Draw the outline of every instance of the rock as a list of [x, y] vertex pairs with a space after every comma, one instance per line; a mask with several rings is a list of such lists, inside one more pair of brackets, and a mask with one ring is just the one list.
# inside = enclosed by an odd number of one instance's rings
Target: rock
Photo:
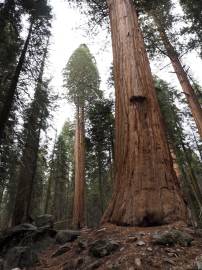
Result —
[[16, 226], [1, 233], [0, 238], [0, 253], [1, 255], [5, 255], [10, 248], [14, 248], [13, 247], [18, 245], [24, 238], [28, 239], [31, 235], [37, 231], [37, 228], [31, 224], [29, 224], [25, 223], [27, 224], [23, 224]]
[[37, 254], [30, 248], [28, 247], [19, 247], [19, 246], [11, 249], [6, 256], [5, 263], [5, 270], [9, 270], [16, 267], [23, 268], [35, 266], [39, 261]]
[[91, 244], [89, 251], [89, 254], [95, 256], [93, 257], [101, 258], [109, 255], [113, 252], [117, 250], [119, 248], [119, 244], [116, 242], [111, 240], [107, 240], [108, 239], [104, 240], [97, 240]]
[[137, 236], [128, 236], [127, 242], [130, 242], [128, 243], [133, 242], [134, 242], [138, 240]]
[[145, 242], [140, 240], [140, 241], [137, 242], [137, 246], [145, 246]]
[[168, 232], [167, 232], [157, 235], [154, 236], [154, 244], [169, 246], [173, 246], [177, 244], [181, 245], [182, 246], [190, 246], [192, 241], [193, 241], [193, 237], [190, 235], [188, 233], [177, 230], [172, 230]]
[[79, 231], [67, 230], [60, 230], [62, 231], [58, 231], [56, 235], [56, 242], [59, 244], [64, 244], [68, 242], [71, 242], [75, 240], [79, 237], [80, 233]]
[[57, 232], [52, 229], [48, 228], [38, 228], [35, 226], [31, 224], [22, 224], [5, 231], [0, 237], [0, 253], [3, 257], [8, 251], [8, 250], [14, 247], [19, 245], [23, 242], [24, 247], [25, 246], [31, 246], [35, 248], [36, 249], [41, 249], [41, 250], [48, 247], [49, 245], [53, 243], [53, 238], [55, 237], [56, 233]]
[[147, 250], [151, 252], [154, 250], [150, 247], [148, 247]]
[[56, 252], [53, 253], [51, 257], [57, 257], [69, 251], [71, 248], [69, 244], [66, 244], [60, 247], [59, 248]]
[[135, 263], [137, 267], [141, 267], [142, 264], [140, 259], [138, 258], [136, 258], [135, 261]]
[[52, 215], [44, 214], [46, 215], [41, 215], [36, 217], [35, 220], [35, 224], [38, 228], [45, 227], [49, 228], [53, 228], [54, 222], [54, 217]]
[[196, 258], [196, 264], [197, 270], [202, 270], [202, 256], [200, 256]]

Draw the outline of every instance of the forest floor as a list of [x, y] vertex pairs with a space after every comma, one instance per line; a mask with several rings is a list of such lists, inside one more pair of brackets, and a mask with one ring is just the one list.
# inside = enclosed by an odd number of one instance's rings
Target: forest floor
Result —
[[[109, 269], [116, 270], [134, 270], [139, 269], [150, 270], [157, 269], [166, 270], [170, 269], [175, 270], [193, 270], [202, 269], [202, 232], [188, 228], [179, 223], [170, 226], [150, 227], [146, 228], [128, 227], [120, 227], [108, 224], [97, 229], [92, 230], [86, 229], [82, 230], [79, 238], [72, 242], [62, 247], [58, 245], [53, 245], [47, 250], [40, 254], [40, 265], [30, 269], [34, 270], [87, 270], [94, 269], [105, 270]], [[174, 239], [173, 236], [165, 237], [166, 233], [175, 232], [179, 230], [185, 234], [185, 238], [191, 236], [192, 240], [188, 242]], [[164, 235], [163, 241], [155, 241]]]

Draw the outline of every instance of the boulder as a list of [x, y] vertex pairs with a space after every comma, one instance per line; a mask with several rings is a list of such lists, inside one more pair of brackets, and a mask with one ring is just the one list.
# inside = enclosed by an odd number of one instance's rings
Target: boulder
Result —
[[39, 249], [41, 250], [47, 248], [50, 244], [54, 243], [55, 239], [54, 238], [57, 232], [50, 228], [38, 228], [35, 226], [31, 224], [22, 224], [3, 232], [0, 236], [0, 255], [5, 256], [5, 255], [8, 251], [9, 250], [16, 246], [20, 245], [27, 246], [32, 246], [33, 249]]
[[158, 234], [154, 236], [154, 244], [162, 245], [167, 246], [173, 246], [177, 244], [181, 245], [182, 246], [190, 246], [192, 241], [193, 241], [193, 237], [189, 234], [185, 232], [177, 230], [170, 230], [172, 231], [165, 232], [161, 234]]
[[5, 231], [1, 233], [0, 238], [0, 253], [1, 255], [5, 255], [5, 254], [8, 250], [9, 249], [19, 244], [25, 238], [28, 240], [30, 236], [37, 231], [37, 228], [31, 224], [23, 224], [16, 226]]
[[53, 228], [54, 222], [54, 217], [52, 215], [44, 214], [46, 215], [41, 215], [36, 217], [35, 220], [35, 225], [39, 228], [44, 227]]
[[79, 231], [67, 230], [61, 230], [57, 232], [56, 237], [56, 243], [63, 245], [64, 244], [68, 242], [71, 242], [75, 240], [79, 237], [80, 233]]
[[117, 250], [119, 248], [119, 244], [116, 242], [111, 240], [105, 239], [107, 240], [97, 240], [90, 245], [89, 254], [95, 256], [93, 257], [101, 258], [109, 255], [113, 252]]
[[9, 251], [6, 256], [5, 261], [5, 270], [10, 270], [10, 269], [19, 267], [20, 268], [26, 268], [34, 266], [38, 263], [39, 263], [39, 260], [37, 254], [29, 247], [23, 247], [17, 246], [19, 247], [15, 247], [10, 250]]

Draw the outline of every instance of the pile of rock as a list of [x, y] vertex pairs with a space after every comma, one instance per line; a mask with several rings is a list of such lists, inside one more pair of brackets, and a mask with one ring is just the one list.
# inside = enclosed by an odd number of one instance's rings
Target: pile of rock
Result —
[[[40, 263], [38, 255], [41, 251], [46, 249], [50, 246], [54, 244], [65, 244], [71, 241], [73, 241], [79, 236], [79, 232], [75, 231], [65, 230], [61, 231], [57, 231], [53, 229], [53, 216], [49, 215], [44, 215], [36, 218], [34, 225], [29, 223], [19, 225], [0, 233], [0, 270], [22, 269], [34, 266]], [[62, 253], [67, 251], [68, 246], [63, 245], [55, 256]]]

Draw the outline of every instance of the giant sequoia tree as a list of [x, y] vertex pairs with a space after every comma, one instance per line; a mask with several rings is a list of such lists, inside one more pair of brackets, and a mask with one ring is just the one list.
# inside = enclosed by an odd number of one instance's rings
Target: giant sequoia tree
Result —
[[[168, 223], [178, 220], [184, 220], [186, 215], [186, 211], [173, 167], [159, 108], [148, 60], [145, 50], [142, 35], [139, 27], [135, 8], [132, 1], [128, 0], [108, 0], [107, 3], [109, 11], [112, 35], [116, 97], [115, 141], [115, 187], [113, 196], [110, 204], [103, 217], [103, 221], [110, 222], [122, 225], [140, 225], [144, 226]], [[98, 1], [89, 1], [89, 8], [97, 3], [97, 7], [100, 7]]]
[[99, 93], [99, 76], [95, 61], [88, 48], [84, 43], [76, 50], [70, 58], [66, 67], [64, 74], [65, 81], [65, 85], [67, 89], [69, 99], [75, 104], [76, 110], [76, 119], [75, 142], [74, 158], [75, 166], [75, 185], [74, 202], [73, 219], [73, 223], [76, 228], [81, 228], [84, 224], [84, 197], [85, 175], [85, 111], [90, 102], [91, 102], [96, 98]]

